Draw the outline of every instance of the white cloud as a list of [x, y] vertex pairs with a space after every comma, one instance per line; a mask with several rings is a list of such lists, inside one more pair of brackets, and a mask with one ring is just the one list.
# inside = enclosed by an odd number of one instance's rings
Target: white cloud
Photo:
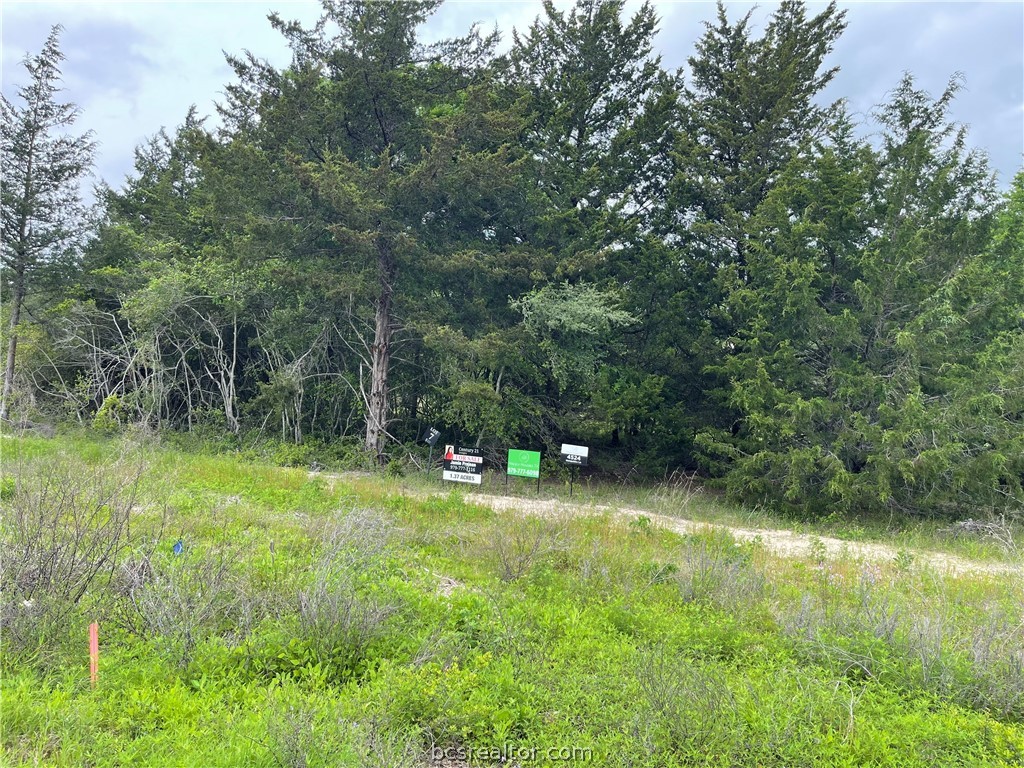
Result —
[[[282, 17], [312, 24], [319, 15], [319, 3], [266, 0], [259, 2], [7, 2], [0, 6], [2, 29], [2, 86], [5, 94], [24, 77], [18, 62], [26, 51], [37, 51], [53, 23], [65, 25], [67, 97], [82, 107], [81, 127], [94, 130], [101, 144], [98, 173], [115, 184], [130, 170], [134, 146], [163, 127], [173, 128], [182, 121], [190, 104], [211, 115], [231, 74], [221, 50], [239, 54], [245, 48], [281, 67], [290, 59], [284, 40], [265, 19], [275, 8]], [[843, 68], [827, 94], [831, 99], [847, 96], [854, 111], [864, 113], [882, 100], [907, 69], [935, 95], [955, 70], [966, 73], [967, 89], [954, 105], [954, 118], [971, 125], [973, 138], [990, 152], [1006, 183], [1020, 165], [1023, 147], [1020, 121], [1005, 116], [1024, 98], [1024, 6], [1010, 3], [857, 3], [849, 6], [849, 26], [831, 60]], [[472, 21], [479, 20], [487, 30], [497, 23], [508, 46], [513, 26], [524, 30], [542, 10], [540, 0], [513, 2], [448, 2], [429, 23], [425, 34], [431, 39], [464, 34]], [[703, 28], [702, 22], [713, 18], [716, 6], [710, 2], [657, 3], [663, 26], [657, 42], [667, 67], [683, 66]], [[752, 7], [750, 2], [729, 4], [732, 19]], [[767, 3], [753, 14], [758, 28], [772, 8]], [[640, 0], [630, 0], [627, 11], [634, 11]], [[823, 6], [810, 4], [811, 13]]]

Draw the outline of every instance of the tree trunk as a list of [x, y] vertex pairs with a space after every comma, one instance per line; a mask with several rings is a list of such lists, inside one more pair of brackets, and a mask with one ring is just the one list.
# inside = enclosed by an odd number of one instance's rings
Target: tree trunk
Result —
[[4, 374], [2, 395], [0, 395], [0, 421], [8, 419], [11, 396], [13, 389], [17, 343], [17, 327], [19, 323], [21, 309], [25, 293], [24, 282], [24, 270], [23, 268], [15, 270], [15, 278], [13, 282], [13, 293], [11, 309], [8, 344]]
[[10, 325], [10, 332], [4, 372], [3, 388], [0, 397], [0, 422], [9, 417], [10, 401], [13, 390], [17, 344], [17, 326], [20, 321], [20, 314], [26, 291], [25, 281], [27, 265], [30, 257], [29, 244], [30, 225], [29, 220], [29, 203], [33, 200], [34, 165], [38, 132], [34, 127], [30, 132], [26, 163], [26, 170], [22, 188], [21, 210], [18, 216], [18, 227], [17, 238], [13, 244], [17, 257], [14, 265], [13, 292]]
[[379, 462], [383, 463], [383, 455], [387, 432], [389, 404], [388, 379], [392, 336], [392, 305], [396, 267], [390, 245], [382, 239], [378, 243], [378, 271], [380, 292], [376, 306], [374, 339], [371, 351], [371, 378], [366, 425], [365, 450], [374, 454]]
[[230, 364], [228, 375], [228, 384], [229, 402], [225, 407], [227, 423], [232, 433], [238, 435], [240, 429], [236, 401], [236, 373], [238, 354], [237, 346], [238, 336], [237, 310], [232, 316], [232, 348]]
[[238, 331], [237, 312], [233, 312], [232, 321], [232, 340], [230, 358], [225, 349], [224, 339], [220, 329], [214, 326], [214, 331], [217, 341], [217, 352], [219, 372], [219, 379], [218, 383], [221, 393], [226, 423], [230, 432], [235, 435], [239, 435], [240, 427], [237, 408], [236, 376], [237, 358], [237, 343]]

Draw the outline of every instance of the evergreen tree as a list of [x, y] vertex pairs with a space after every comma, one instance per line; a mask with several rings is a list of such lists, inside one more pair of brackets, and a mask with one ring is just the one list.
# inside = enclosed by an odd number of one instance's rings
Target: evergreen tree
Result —
[[[648, 353], [650, 309], [658, 301], [648, 277], [663, 251], [650, 233], [650, 218], [663, 205], [679, 84], [677, 77], [664, 71], [652, 48], [659, 21], [652, 7], [645, 3], [627, 18], [624, 3], [585, 0], [566, 12], [545, 1], [543, 15], [515, 40], [506, 62], [506, 80], [515, 93], [525, 93], [530, 116], [523, 139], [529, 161], [531, 214], [524, 238], [552, 254], [553, 273], [538, 276], [545, 280], [568, 279], [579, 284], [573, 287], [542, 286], [523, 299], [522, 307], [548, 307], [563, 302], [568, 313], [581, 304], [576, 297], [600, 295], [595, 311], [625, 312], [640, 322], [613, 324], [614, 334], [601, 333], [603, 365], [575, 385], [555, 374], [560, 431], [618, 442], [620, 435], [631, 432], [639, 413], [626, 405], [629, 391], [641, 386], [656, 394], [660, 380], [640, 370]], [[543, 339], [552, 375], [561, 368], [554, 340], [534, 327], [530, 337]], [[588, 320], [578, 327], [590, 338]], [[595, 295], [588, 283], [599, 285], [602, 289]]]
[[77, 136], [66, 133], [77, 119], [78, 109], [74, 104], [58, 101], [63, 57], [59, 45], [60, 26], [51, 30], [40, 54], [24, 58], [23, 64], [29, 76], [29, 83], [17, 89], [19, 105], [0, 95], [0, 175], [3, 181], [0, 197], [0, 220], [2, 224], [2, 263], [9, 300], [8, 336], [0, 408], [0, 419], [7, 419], [10, 410], [15, 376], [19, 327], [26, 300], [31, 296], [44, 272], [72, 265], [86, 235], [87, 220], [80, 193], [80, 184], [91, 168], [94, 145], [88, 134]]
[[[946, 117], [959, 83], [955, 81], [934, 101], [906, 77], [877, 115], [883, 133], [878, 152], [853, 139], [848, 121], [837, 122], [827, 143], [787, 167], [752, 219], [760, 236], [749, 248], [744, 281], [735, 281], [724, 304], [737, 329], [726, 341], [730, 351], [716, 371], [729, 382], [729, 404], [740, 416], [733, 431], [705, 429], [700, 442], [722, 460], [731, 490], [741, 498], [771, 501], [806, 514], [888, 512], [945, 514], [965, 511], [970, 503], [1001, 504], [995, 489], [1019, 489], [1018, 464], [1008, 460], [1020, 439], [1012, 436], [1017, 406], [1005, 387], [1013, 368], [1001, 367], [1015, 356], [1014, 279], [981, 302], [978, 297], [1006, 267], [987, 246], [996, 193], [983, 155], [966, 149], [966, 133]], [[987, 304], [994, 322], [976, 322]]]
[[528, 95], [530, 118], [523, 139], [534, 162], [538, 219], [534, 243], [559, 250], [567, 271], [584, 267], [574, 261], [576, 252], [598, 249], [608, 244], [607, 217], [612, 210], [637, 215], [651, 205], [649, 176], [659, 148], [666, 149], [668, 119], [665, 108], [674, 95], [674, 80], [662, 71], [659, 58], [651, 53], [658, 20], [652, 6], [645, 2], [627, 22], [623, 20], [624, 1], [581, 0], [568, 13], [557, 10], [552, 1], [544, 0], [544, 16], [536, 20], [524, 35], [514, 34], [514, 45], [507, 59], [507, 82]]
[[[411, 317], [428, 298], [429, 268], [471, 243], [508, 242], [505, 220], [492, 216], [492, 200], [506, 184], [508, 148], [503, 141], [517, 130], [493, 105], [483, 77], [496, 37], [479, 35], [475, 28], [466, 37], [422, 45], [416, 31], [440, 3], [430, 0], [402, 4], [351, 2], [325, 3], [323, 20], [311, 31], [273, 16], [274, 25], [286, 35], [293, 50], [293, 66], [281, 73], [245, 61], [235, 62], [241, 82], [231, 93], [230, 120], [240, 141], [254, 140], [260, 152], [285, 161], [270, 160], [289, 192], [290, 200], [269, 200], [269, 214], [295, 223], [299, 233], [291, 246], [281, 245], [308, 276], [317, 269], [321, 293], [331, 297], [324, 307], [349, 352], [362, 360], [357, 388], [366, 422], [364, 449], [382, 459], [393, 413], [392, 376], [396, 331], [411, 326], [400, 318], [403, 310]], [[259, 115], [258, 128], [251, 130], [248, 110], [253, 103]], [[299, 189], [290, 189], [288, 179], [298, 180]]]
[[836, 108], [821, 106], [816, 100], [837, 71], [824, 63], [845, 26], [845, 15], [832, 2], [816, 15], [809, 16], [804, 2], [785, 0], [773, 10], [760, 37], [751, 29], [751, 12], [733, 23], [721, 2], [689, 62], [690, 76], [681, 101], [681, 129], [673, 157], [674, 173], [665, 214], [657, 227], [677, 257], [662, 281], [676, 291], [663, 302], [659, 347], [668, 351], [655, 363], [675, 386], [669, 402], [685, 404], [686, 416], [677, 420], [678, 428], [698, 431], [708, 424], [735, 429], [737, 413], [729, 406], [729, 383], [721, 365], [734, 347], [730, 342], [739, 324], [729, 315], [728, 295], [748, 282], [751, 251], [761, 239], [755, 215], [791, 163], [813, 150], [815, 140], [825, 133]]

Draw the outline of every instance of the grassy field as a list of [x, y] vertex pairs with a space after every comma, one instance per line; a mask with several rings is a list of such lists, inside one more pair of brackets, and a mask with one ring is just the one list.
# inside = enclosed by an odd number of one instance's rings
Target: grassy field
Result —
[[[949, 766], [1024, 765], [1024, 584], [1019, 574], [953, 577], [929, 570], [909, 554], [881, 564], [820, 556], [779, 560], [755, 542], [741, 544], [719, 531], [684, 537], [660, 529], [642, 516], [526, 516], [467, 504], [460, 489], [441, 488], [417, 478], [327, 477], [240, 460], [113, 440], [4, 438], [1, 715], [4, 766], [427, 766], [567, 764], [605, 766]], [[652, 490], [584, 488], [585, 500], [749, 525], [763, 520], [679, 486]], [[100, 622], [99, 683], [90, 685], [87, 637], [89, 622]], [[897, 545], [944, 547], [938, 531], [922, 528]], [[958, 553], [1005, 559], [1009, 556], [988, 544], [950, 543]], [[864, 525], [849, 532], [852, 538], [883, 538], [883, 529]]]

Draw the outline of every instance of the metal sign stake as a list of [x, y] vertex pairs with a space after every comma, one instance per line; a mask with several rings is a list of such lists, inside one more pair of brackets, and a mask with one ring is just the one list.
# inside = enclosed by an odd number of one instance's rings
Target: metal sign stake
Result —
[[429, 427], [427, 432], [424, 437], [425, 442], [427, 442], [429, 446], [427, 467], [426, 465], [425, 473], [429, 476], [429, 472], [432, 464], [432, 454], [433, 448], [441, 432], [433, 427]]

